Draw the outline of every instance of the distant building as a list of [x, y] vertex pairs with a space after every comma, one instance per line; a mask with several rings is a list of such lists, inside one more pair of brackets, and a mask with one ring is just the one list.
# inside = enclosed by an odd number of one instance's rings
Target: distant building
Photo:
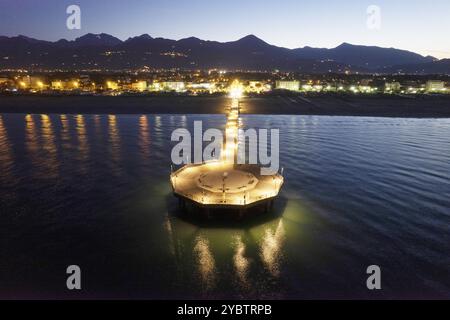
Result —
[[361, 92], [362, 93], [371, 93], [373, 92], [373, 88], [371, 86], [365, 85], [359, 85], [357, 89], [357, 91]]
[[115, 81], [107, 81], [106, 84], [106, 88], [109, 90], [118, 90], [119, 88], [119, 86], [117, 82]]
[[14, 81], [6, 77], [0, 77], [0, 90], [11, 89], [17, 89], [14, 85]]
[[23, 89], [43, 90], [46, 86], [41, 78], [34, 76], [25, 76], [21, 78], [20, 78], [18, 83], [20, 88]]
[[336, 84], [331, 82], [328, 82], [323, 84], [323, 90], [327, 92], [333, 92], [337, 91], [337, 86]]
[[85, 89], [89, 89], [93, 86], [89, 75], [80, 75], [79, 82], [79, 84], [80, 88]]
[[188, 86], [189, 88], [194, 89], [200, 89], [209, 90], [213, 89], [215, 85], [212, 83], [208, 83], [204, 82], [206, 83], [190, 83]]
[[162, 90], [161, 83], [160, 83], [156, 81], [154, 82], [149, 86], [149, 90], [152, 91], [157, 91], [157, 92]]
[[118, 83], [123, 84], [121, 85], [131, 84], [132, 82], [132, 81], [131, 77], [127, 76], [119, 76], [118, 79]]
[[214, 83], [206, 82], [202, 82], [200, 83], [188, 83], [186, 86], [186, 88], [195, 94], [200, 93], [212, 93], [216, 91], [216, 87]]
[[141, 92], [146, 90], [147, 88], [147, 81], [137, 81], [139, 82], [132, 83], [131, 88], [133, 91], [137, 91]]
[[71, 80], [63, 80], [65, 81], [56, 80], [51, 82], [50, 86], [52, 90], [77, 90], [80, 88], [80, 84], [79, 80], [75, 79]]
[[160, 87], [165, 91], [170, 91], [181, 92], [185, 90], [185, 83], [180, 81], [168, 81], [166, 82], [161, 82]]
[[245, 86], [245, 91], [248, 92], [253, 93], [257, 93], [266, 92], [271, 90], [271, 86], [268, 84], [262, 81], [249, 81], [247, 86]]
[[423, 93], [426, 89], [426, 84], [423, 84], [421, 81], [417, 80], [409, 80], [411, 81], [406, 81], [402, 83], [402, 88], [401, 93], [412, 94]]
[[398, 82], [386, 82], [385, 85], [385, 91], [388, 92], [399, 92], [401, 89], [401, 84]]
[[428, 80], [426, 84], [426, 91], [429, 92], [434, 92], [445, 91], [445, 83], [444, 81], [434, 80]]
[[52, 81], [51, 84], [51, 89], [56, 90], [63, 90], [64, 88], [65, 83], [61, 81]]
[[68, 88], [72, 90], [78, 90], [80, 87], [80, 83], [78, 79], [75, 79], [68, 82]]
[[295, 91], [299, 91], [300, 87], [300, 81], [276, 81], [276, 86], [274, 87], [278, 90], [284, 90]]
[[313, 86], [313, 90], [317, 92], [319, 92], [323, 91], [324, 88], [323, 85], [319, 84], [317, 84]]
[[374, 80], [370, 79], [362, 79], [359, 84], [360, 84], [360, 86], [366, 87], [370, 87], [372, 85], [372, 81]]
[[[301, 88], [303, 91], [308, 92], [320, 92], [324, 90], [324, 85], [317, 82], [315, 85], [313, 81], [308, 81], [308, 82], [302, 85]], [[330, 88], [331, 90], [331, 87]]]

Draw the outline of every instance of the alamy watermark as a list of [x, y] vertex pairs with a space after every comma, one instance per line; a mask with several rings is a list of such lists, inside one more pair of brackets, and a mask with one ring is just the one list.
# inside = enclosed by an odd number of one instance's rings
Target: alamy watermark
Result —
[[66, 281], [66, 285], [67, 289], [72, 290], [81, 290], [81, 268], [77, 265], [71, 265], [67, 267], [66, 272], [69, 276]]
[[380, 6], [376, 5], [369, 5], [366, 11], [367, 15], [366, 25], [369, 30], [381, 30], [381, 26], [382, 20], [381, 10]]
[[[257, 164], [261, 165], [261, 175], [271, 175], [276, 174], [279, 170], [279, 129], [261, 129], [257, 130], [252, 128], [246, 130], [234, 128], [227, 128], [224, 135], [223, 131], [213, 128], [208, 129], [203, 132], [203, 125], [202, 121], [195, 121], [193, 136], [188, 129], [183, 128], [179, 128], [173, 131], [171, 137], [171, 141], [178, 142], [172, 149], [171, 155], [172, 163], [176, 165], [199, 164], [210, 161], [217, 160], [232, 161], [237, 164]], [[204, 148], [204, 143], [208, 143], [205, 147]]]
[[367, 277], [366, 285], [369, 290], [380, 290], [382, 289], [381, 284], [381, 268], [377, 265], [372, 265], [367, 268], [366, 273], [371, 276]]
[[80, 30], [81, 28], [81, 11], [80, 6], [76, 5], [71, 5], [67, 7], [66, 12], [69, 15], [66, 20], [66, 25], [69, 30]]

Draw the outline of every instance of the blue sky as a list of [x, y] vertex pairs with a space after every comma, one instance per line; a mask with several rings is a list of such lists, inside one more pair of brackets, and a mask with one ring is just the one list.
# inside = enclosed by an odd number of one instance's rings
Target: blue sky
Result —
[[[254, 34], [272, 44], [292, 48], [307, 46], [332, 48], [343, 42], [406, 49], [426, 55], [430, 54], [440, 58], [450, 58], [450, 41], [447, 36], [450, 31], [450, 0], [371, 0], [313, 1], [291, 0], [266, 1], [258, 0], [229, 0], [225, 1], [207, 0], [107, 0], [0, 0], [0, 34], [10, 36], [21, 34], [41, 39], [54, 40], [62, 38], [73, 39], [88, 32], [97, 33], [105, 32], [123, 39], [144, 33], [157, 36], [175, 39], [193, 36], [209, 40], [228, 41], [235, 40], [248, 34]], [[66, 25], [66, 6], [76, 4], [81, 7], [82, 19], [82, 30], [67, 30]], [[378, 5], [381, 9], [381, 30], [371, 30], [366, 26], [367, 16], [366, 10], [369, 5]]]

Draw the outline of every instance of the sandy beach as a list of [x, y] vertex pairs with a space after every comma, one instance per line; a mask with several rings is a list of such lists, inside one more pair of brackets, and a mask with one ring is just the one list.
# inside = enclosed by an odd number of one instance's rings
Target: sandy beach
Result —
[[[268, 96], [250, 97], [242, 99], [242, 114], [326, 115], [349, 116], [398, 117], [416, 117], [445, 118], [450, 117], [450, 96], [420, 96], [412, 97], [390, 96], [363, 96], [329, 95], [308, 96], [298, 95], [272, 95]], [[101, 96], [0, 96], [0, 113], [52, 113], [75, 114], [223, 114], [229, 101], [226, 97], [157, 96], [119, 96], [115, 97]]]

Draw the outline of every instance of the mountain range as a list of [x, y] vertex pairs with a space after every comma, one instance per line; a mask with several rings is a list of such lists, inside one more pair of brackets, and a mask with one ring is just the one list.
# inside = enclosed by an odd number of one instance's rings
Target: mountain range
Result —
[[370, 73], [446, 74], [450, 74], [450, 59], [438, 60], [430, 56], [423, 56], [413, 52], [391, 48], [355, 45], [344, 43], [333, 49], [305, 47], [294, 49], [289, 49], [272, 45], [253, 35], [249, 35], [236, 41], [228, 42], [207, 41], [193, 37], [177, 40], [154, 38], [147, 34], [130, 38], [124, 41], [108, 34], [94, 34], [90, 33], [71, 41], [63, 39], [55, 42], [39, 40], [20, 35], [15, 37], [0, 36], [0, 69], [15, 68], [30, 68], [91, 69], [132, 69], [146, 67], [155, 68], [208, 69], [212, 68], [234, 70], [269, 71], [274, 69], [307, 73], [342, 73], [348, 70], [353, 72]]

